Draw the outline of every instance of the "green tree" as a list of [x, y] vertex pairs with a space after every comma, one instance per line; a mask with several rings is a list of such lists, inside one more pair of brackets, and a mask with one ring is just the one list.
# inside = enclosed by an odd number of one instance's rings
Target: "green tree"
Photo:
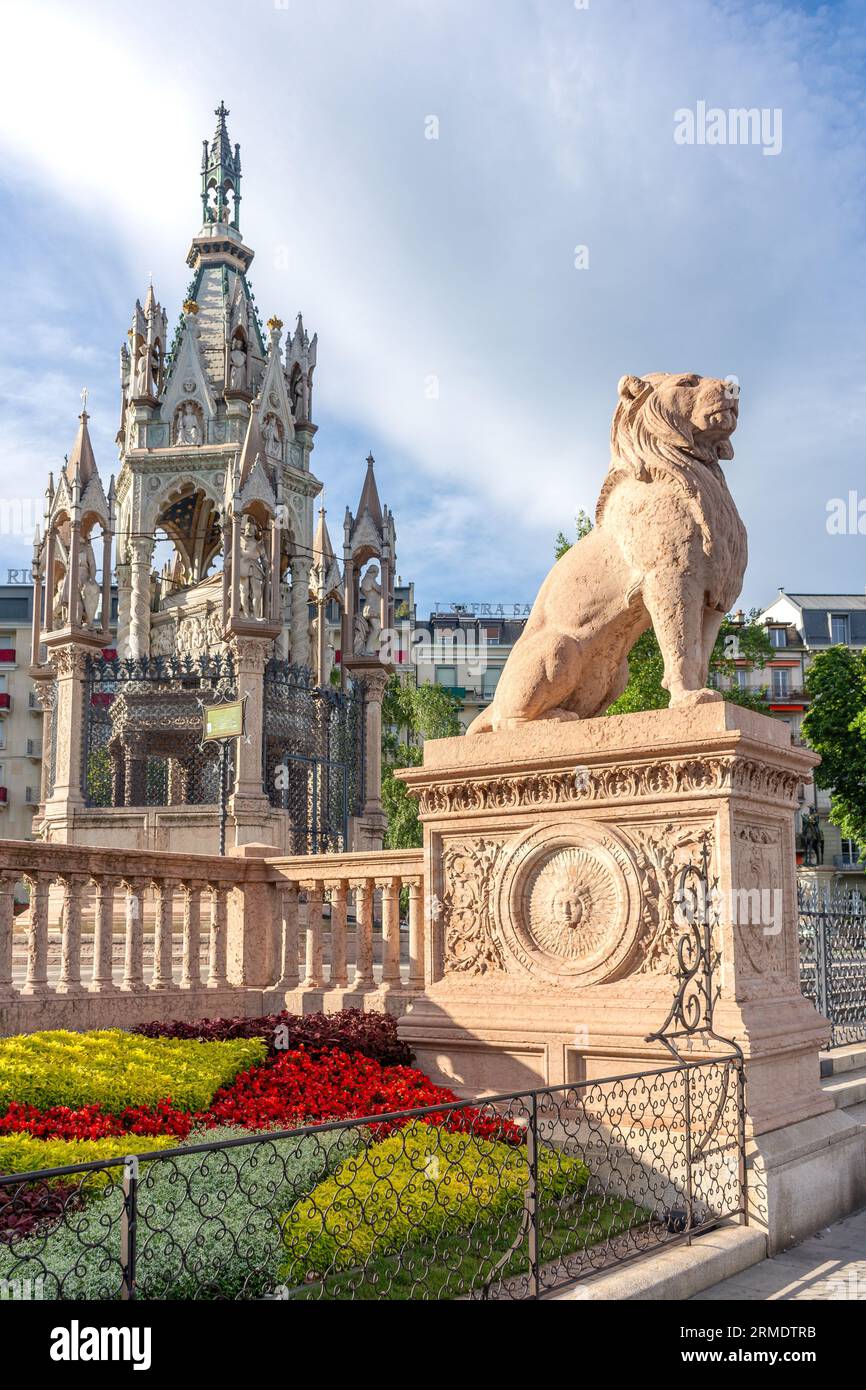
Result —
[[582, 508], [575, 517], [575, 529], [576, 533], [575, 542], [568, 539], [564, 532], [560, 531], [555, 538], [554, 546], [555, 558], [559, 559], [571, 548], [573, 544], [580, 540], [593, 529], [593, 520]]
[[801, 726], [804, 740], [821, 756], [822, 761], [813, 774], [817, 785], [831, 791], [831, 819], [843, 835], [856, 841], [862, 853], [866, 854], [866, 652], [857, 652], [843, 646], [836, 646], [815, 655], [806, 673], [805, 683], [810, 706]]
[[[629, 654], [629, 681], [625, 691], [607, 710], [607, 714], [621, 714], [668, 707], [669, 695], [662, 685], [663, 659], [655, 634], [651, 628], [639, 637]], [[766, 630], [758, 620], [758, 611], [753, 609], [745, 623], [738, 623], [727, 617], [723, 622], [709, 663], [709, 675], [729, 681], [733, 678], [739, 662], [746, 661], [750, 667], [762, 669], [773, 652]], [[765, 698], [766, 688], [743, 690], [736, 685], [719, 690], [726, 701], [766, 713]]]
[[382, 776], [382, 802], [388, 821], [385, 839], [385, 848], [414, 848], [422, 845], [422, 832], [416, 799], [408, 794], [404, 783], [393, 775], [397, 769], [421, 765], [424, 739], [454, 736], [460, 733], [458, 701], [441, 687], [429, 683], [416, 686], [393, 675], [389, 681], [383, 697], [382, 724], [383, 771]]

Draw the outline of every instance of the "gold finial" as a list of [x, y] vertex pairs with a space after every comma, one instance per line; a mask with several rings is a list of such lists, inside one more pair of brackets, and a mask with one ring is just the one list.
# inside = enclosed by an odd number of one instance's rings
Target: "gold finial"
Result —
[[272, 330], [279, 331], [283, 328], [283, 321], [279, 319], [275, 314], [267, 322], [267, 327]]
[[185, 300], [182, 307], [185, 314], [190, 315], [194, 315], [198, 313], [199, 307], [197, 302], [193, 299], [190, 298]]

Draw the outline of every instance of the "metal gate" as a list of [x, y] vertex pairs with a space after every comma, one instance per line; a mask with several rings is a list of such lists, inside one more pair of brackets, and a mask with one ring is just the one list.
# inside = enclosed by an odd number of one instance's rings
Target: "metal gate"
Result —
[[333, 686], [316, 686], [308, 668], [274, 660], [266, 666], [264, 687], [263, 754], [264, 788], [271, 804], [289, 814], [291, 852], [297, 854], [336, 852], [349, 848], [349, 819], [361, 811], [363, 792], [363, 695], [354, 684], [347, 692]]

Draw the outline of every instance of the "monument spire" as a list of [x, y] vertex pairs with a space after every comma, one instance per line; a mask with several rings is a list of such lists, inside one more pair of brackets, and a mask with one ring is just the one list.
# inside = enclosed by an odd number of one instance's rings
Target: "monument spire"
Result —
[[230, 226], [239, 232], [239, 217], [241, 166], [239, 144], [234, 145], [233, 150], [229, 139], [226, 120], [230, 113], [222, 100], [215, 111], [217, 123], [213, 138], [209, 147], [207, 139], [203, 141], [202, 164], [201, 168], [203, 221]]

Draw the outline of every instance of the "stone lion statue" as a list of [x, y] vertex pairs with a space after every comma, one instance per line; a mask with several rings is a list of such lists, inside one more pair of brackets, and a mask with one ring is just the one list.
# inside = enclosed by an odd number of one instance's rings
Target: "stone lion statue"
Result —
[[705, 686], [710, 656], [722, 621], [739, 594], [747, 561], [746, 533], [728, 489], [719, 461], [734, 457], [730, 439], [738, 420], [738, 388], [729, 381], [689, 374], [655, 373], [621, 378], [611, 432], [612, 458], [597, 506], [595, 528], [560, 558], [542, 585], [525, 628], [506, 663], [491, 706], [474, 720], [467, 732], [477, 734], [539, 720], [567, 720], [598, 716], [623, 692], [628, 680], [627, 654], [640, 635], [653, 626], [665, 661], [663, 683], [675, 708], [721, 699], [721, 695]]

